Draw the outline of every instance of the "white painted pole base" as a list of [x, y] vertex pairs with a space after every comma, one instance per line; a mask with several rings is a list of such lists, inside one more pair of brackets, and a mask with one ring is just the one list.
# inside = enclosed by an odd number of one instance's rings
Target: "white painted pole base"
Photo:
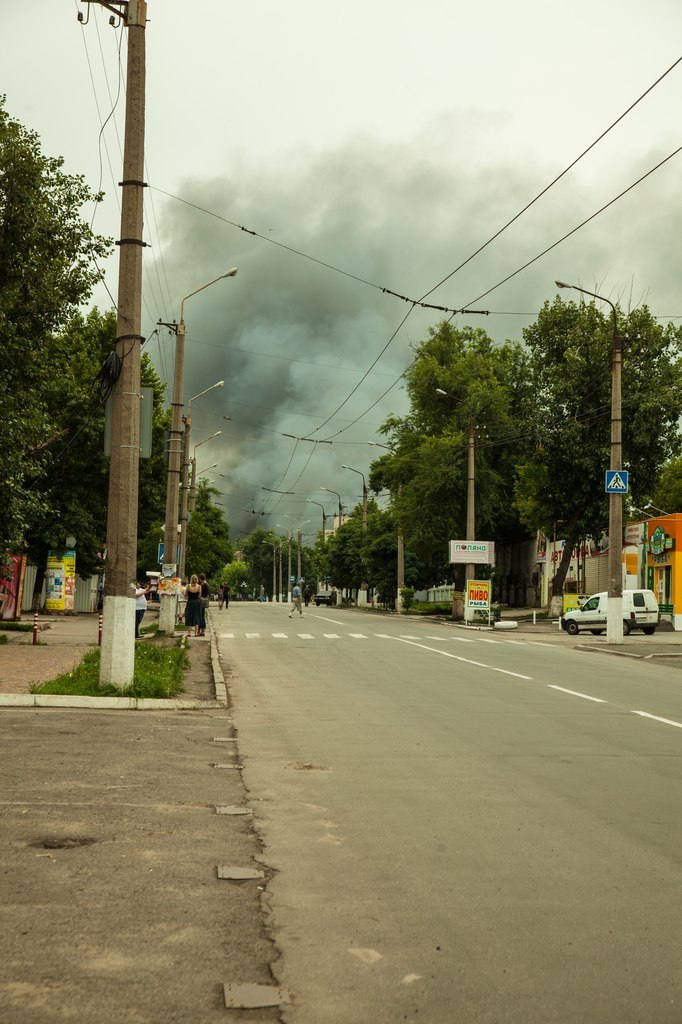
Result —
[[609, 596], [607, 603], [607, 642], [613, 644], [621, 644], [624, 642], [623, 637], [623, 602], [622, 597], [615, 597]]
[[176, 621], [178, 600], [176, 594], [160, 594], [160, 606], [158, 630], [170, 636], [174, 632]]
[[100, 672], [99, 679], [100, 685], [112, 684], [121, 690], [132, 684], [134, 671], [135, 627], [135, 597], [107, 596], [104, 601], [103, 618], [103, 629], [100, 662]]

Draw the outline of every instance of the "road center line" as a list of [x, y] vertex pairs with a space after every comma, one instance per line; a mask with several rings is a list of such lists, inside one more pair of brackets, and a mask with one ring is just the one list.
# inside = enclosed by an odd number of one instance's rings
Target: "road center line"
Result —
[[639, 716], [647, 718], [666, 724], [680, 728], [682, 728], [682, 723], [672, 720], [654, 715], [641, 711], [634, 710], [631, 712]]
[[525, 680], [533, 680], [531, 677], [492, 666], [436, 649], [403, 637], [393, 637], [398, 641], [413, 646], [468, 664], [485, 669]]
[[325, 616], [321, 615], [317, 612], [313, 612], [312, 616], [335, 624], [342, 625], [347, 624], [338, 620], [334, 620]]
[[553, 684], [547, 684], [549, 688], [561, 691], [565, 693], [595, 702], [602, 703], [608, 703], [608, 701], [588, 695]]

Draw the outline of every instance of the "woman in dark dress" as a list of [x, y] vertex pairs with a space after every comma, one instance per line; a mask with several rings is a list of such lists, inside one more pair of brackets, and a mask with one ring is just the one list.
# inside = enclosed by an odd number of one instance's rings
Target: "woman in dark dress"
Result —
[[186, 602], [185, 617], [185, 623], [188, 629], [193, 628], [195, 637], [200, 635], [201, 617], [201, 588], [196, 575], [192, 575], [189, 583], [185, 591]]

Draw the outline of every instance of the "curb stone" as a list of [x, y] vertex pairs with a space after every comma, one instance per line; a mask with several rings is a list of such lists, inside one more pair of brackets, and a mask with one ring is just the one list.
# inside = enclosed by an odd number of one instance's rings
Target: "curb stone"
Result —
[[76, 695], [14, 694], [0, 694], [0, 707], [17, 708], [74, 708], [83, 709], [157, 711], [192, 710], [213, 710], [226, 708], [228, 704], [226, 685], [219, 659], [217, 642], [215, 630], [211, 629], [209, 634], [211, 647], [211, 662], [216, 699], [212, 701], [204, 701], [173, 699], [117, 697], [93, 697]]

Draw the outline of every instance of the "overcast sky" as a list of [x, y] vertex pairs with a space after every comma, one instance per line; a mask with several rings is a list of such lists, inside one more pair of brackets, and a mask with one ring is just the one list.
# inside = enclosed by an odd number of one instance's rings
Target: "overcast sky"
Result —
[[[339, 499], [319, 488], [337, 490], [350, 508], [361, 498], [361, 477], [341, 468], [344, 463], [366, 473], [386, 415], [407, 411], [398, 378], [409, 362], [411, 349], [441, 317], [435, 311], [413, 311], [364, 383], [359, 383], [408, 312], [409, 305], [380, 291], [381, 286], [418, 300], [459, 266], [556, 177], [682, 56], [682, 4], [677, 0], [579, 0], [569, 5], [526, 0], [463, 4], [453, 0], [428, 0], [401, 6], [387, 0], [351, 0], [332, 6], [310, 0], [253, 2], [149, 0], [147, 34], [146, 181], [143, 335], [161, 378], [172, 381], [173, 337], [154, 333], [156, 321], [178, 319], [182, 297], [236, 265], [240, 273], [187, 301], [186, 400], [222, 378], [226, 383], [192, 405], [194, 444], [223, 429], [197, 451], [198, 468], [210, 467], [235, 536], [256, 527], [302, 526], [310, 544], [321, 523], [320, 501], [331, 514]], [[499, 288], [493, 287], [566, 234], [681, 146], [682, 68], [681, 63], [587, 156], [503, 235], [429, 296], [430, 303], [490, 310], [490, 316], [456, 316], [454, 323], [484, 327], [495, 340], [519, 339], [560, 277], [633, 306], [645, 300], [655, 315], [682, 318], [680, 153], [598, 218]], [[9, 114], [40, 134], [44, 151], [107, 194], [94, 219], [96, 231], [118, 238], [124, 103], [119, 87], [119, 46], [125, 70], [126, 31], [108, 26], [110, 11], [73, 0], [32, 0], [3, 9], [0, 84]], [[109, 290], [116, 299], [118, 248], [105, 273]], [[284, 433], [334, 440], [331, 445], [291, 440]], [[113, 304], [103, 287], [94, 297], [101, 309]], [[88, 25], [79, 25], [76, 14], [91, 7]], [[296, 492], [279, 498], [263, 488]]]

